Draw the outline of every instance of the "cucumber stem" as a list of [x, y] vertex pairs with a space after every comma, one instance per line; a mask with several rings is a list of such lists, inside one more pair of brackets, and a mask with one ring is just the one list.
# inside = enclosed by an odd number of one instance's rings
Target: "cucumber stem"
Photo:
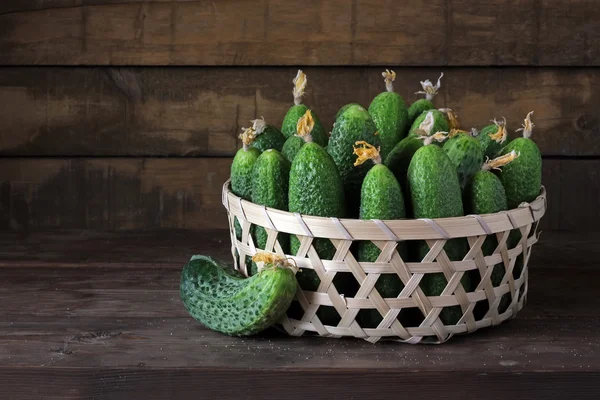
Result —
[[396, 73], [392, 70], [385, 69], [387, 70], [381, 73], [384, 78], [385, 83], [387, 92], [393, 92], [393, 81], [394, 81], [396, 77]]
[[260, 117], [262, 118], [249, 121], [252, 122], [253, 126], [252, 128], [254, 129], [256, 135], [260, 135], [263, 132], [266, 127], [266, 123], [263, 116]]
[[376, 148], [372, 145], [364, 141], [355, 141], [354, 152], [357, 156], [357, 160], [355, 161], [354, 166], [358, 166], [362, 164], [366, 161], [370, 159], [376, 164], [381, 164], [382, 160], [380, 154], [380, 147]]
[[434, 134], [429, 136], [425, 135], [421, 135], [417, 137], [423, 140], [424, 145], [428, 145], [432, 143], [434, 142], [432, 141], [442, 142], [448, 138], [448, 132], [440, 131], [439, 131]]
[[481, 169], [485, 171], [488, 171], [492, 169], [501, 170], [500, 167], [504, 166], [508, 164], [520, 156], [521, 155], [514, 150], [509, 153], [491, 160], [487, 158]]
[[299, 105], [302, 103], [302, 99], [307, 83], [307, 76], [301, 71], [303, 70], [298, 70], [296, 77], [293, 79], [294, 87], [293, 91], [294, 101], [294, 105]]
[[527, 115], [522, 126], [522, 128], [517, 129], [516, 132], [521, 131], [523, 131], [523, 137], [526, 138], [530, 138], [532, 133], [532, 130], [534, 126], [533, 122], [531, 120], [531, 116], [533, 113], [533, 111], [530, 111]]
[[497, 131], [498, 132], [489, 134], [489, 137], [496, 142], [500, 144], [504, 143], [505, 142], [507, 137], [506, 122], [506, 118], [502, 117], [503, 121], [498, 121], [495, 119], [490, 122], [492, 122], [498, 127]]
[[288, 268], [295, 272], [298, 270], [295, 260], [281, 256], [277, 254], [261, 251], [263, 252], [259, 252], [252, 257], [252, 261], [254, 261], [257, 265], [260, 272], [265, 269], [284, 268]]
[[425, 96], [426, 100], [431, 101], [438, 91], [441, 86], [441, 78], [444, 76], [443, 71], [437, 81], [436, 85], [433, 85], [429, 79], [420, 82], [422, 86], [423, 90], [421, 91], [415, 92], [415, 94], [425, 94]]
[[252, 126], [248, 128], [242, 128], [243, 131], [238, 137], [242, 140], [243, 146], [244, 151], [248, 151], [248, 148], [256, 138], [256, 133]]
[[310, 109], [297, 121], [297, 136], [302, 137], [306, 143], [312, 142], [312, 137], [311, 133], [314, 127], [314, 120]]

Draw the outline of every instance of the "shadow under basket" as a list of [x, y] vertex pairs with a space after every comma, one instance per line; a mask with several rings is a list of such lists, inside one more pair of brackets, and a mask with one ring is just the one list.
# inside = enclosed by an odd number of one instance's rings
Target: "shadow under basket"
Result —
[[[294, 260], [299, 268], [297, 274], [311, 275], [314, 288], [298, 288], [296, 298], [277, 327], [294, 336], [307, 335], [361, 338], [374, 343], [384, 339], [412, 343], [444, 343], [456, 334], [470, 333], [482, 328], [497, 325], [517, 314], [526, 302], [528, 283], [528, 265], [532, 247], [538, 241], [537, 226], [546, 209], [546, 194], [544, 186], [535, 200], [508, 211], [492, 214], [437, 219], [373, 220], [343, 219], [308, 216], [265, 207], [242, 199], [232, 193], [229, 180], [223, 185], [222, 200], [227, 210], [235, 268], [248, 275], [252, 264], [251, 257], [262, 250], [283, 255]], [[370, 242], [381, 250], [375, 262], [358, 262], [355, 250], [361, 242]], [[395, 280], [398, 293], [384, 298], [376, 283], [383, 277], [389, 282]], [[459, 260], [452, 256], [448, 245], [463, 241], [464, 249]], [[425, 280], [433, 277], [438, 281], [435, 296], [423, 290]], [[292, 237], [296, 237], [297, 254], [291, 255], [284, 252]], [[331, 259], [320, 259], [318, 252], [324, 245], [329, 247]], [[263, 247], [257, 247], [256, 227], [261, 227]], [[422, 249], [414, 255], [401, 250], [406, 247]]]

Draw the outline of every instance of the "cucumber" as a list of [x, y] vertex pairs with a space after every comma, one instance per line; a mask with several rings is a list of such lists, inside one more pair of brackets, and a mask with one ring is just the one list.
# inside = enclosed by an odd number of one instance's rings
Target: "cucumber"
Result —
[[[329, 154], [316, 143], [310, 142], [303, 145], [292, 163], [290, 172], [289, 193], [289, 211], [307, 215], [326, 217], [341, 217], [345, 216], [344, 192], [342, 182], [335, 163]], [[316, 291], [320, 283], [320, 279], [314, 270], [304, 269], [297, 274], [297, 279], [302, 290]], [[330, 240], [322, 238], [313, 239], [313, 245], [321, 259], [332, 259], [336, 250]], [[340, 317], [332, 307], [321, 306], [317, 314], [323, 323], [330, 324], [335, 324]], [[347, 273], [338, 273], [334, 279], [334, 283], [340, 292], [344, 289], [350, 290], [348, 286], [341, 285], [340, 280], [350, 280]], [[296, 255], [300, 246], [300, 242], [296, 236], [292, 235], [290, 239], [291, 254]]]
[[196, 256], [186, 264], [181, 273], [180, 294], [185, 308], [193, 318], [210, 329], [232, 336], [246, 336], [258, 333], [275, 324], [289, 307], [295, 295], [297, 286], [294, 272], [282, 263], [272, 263], [252, 278], [242, 278], [228, 272], [230, 268], [210, 257]]
[[480, 169], [484, 159], [483, 151], [478, 140], [466, 133], [458, 133], [449, 140], [442, 146], [452, 161], [457, 171], [461, 188], [465, 187], [473, 175]]
[[[433, 85], [429, 79], [420, 82], [423, 90], [415, 93], [416, 94], [424, 94], [426, 99], [420, 99], [414, 102], [408, 109], [408, 120], [411, 125], [419, 115], [420, 115], [424, 112], [435, 108], [431, 101], [438, 91], [441, 86], [441, 79], [444, 75], [442, 72], [437, 81], [436, 85]], [[442, 131], [449, 131], [446, 129], [439, 129]]]
[[[269, 149], [261, 154], [255, 162], [252, 173], [252, 202], [256, 204], [262, 205], [280, 210], [287, 211], [288, 205], [288, 193], [290, 164], [277, 150]], [[254, 233], [256, 240], [256, 247], [264, 250], [267, 242], [267, 232], [263, 227], [257, 226]], [[289, 235], [282, 233], [278, 233], [278, 240], [285, 254], [289, 253]], [[258, 271], [256, 263], [252, 262], [251, 275], [255, 275]]]
[[[542, 168], [542, 161], [541, 154], [538, 147], [531, 138], [532, 130], [534, 125], [531, 120], [532, 110], [526, 117], [522, 128], [516, 131], [523, 130], [523, 137], [517, 138], [508, 143], [499, 153], [499, 155], [506, 155], [515, 150], [519, 157], [499, 171], [495, 171], [506, 190], [507, 202], [509, 209], [516, 208], [523, 202], [530, 202], [536, 199], [539, 194], [541, 188]], [[510, 233], [508, 243], [511, 248], [517, 245], [522, 237], [521, 233], [517, 228]], [[522, 254], [517, 259], [513, 271], [513, 275], [516, 280], [521, 276], [524, 264]]]
[[357, 217], [359, 213], [361, 185], [365, 175], [372, 166], [372, 163], [366, 163], [356, 168], [354, 166], [355, 157], [353, 153], [353, 146], [356, 141], [365, 141], [376, 146], [380, 145], [379, 135], [376, 135], [376, 127], [369, 113], [363, 108], [359, 106], [354, 106], [348, 108], [336, 121], [332, 132], [327, 150], [335, 162], [339, 171], [343, 184], [347, 207], [348, 217]]
[[[460, 186], [456, 170], [452, 162], [444, 150], [438, 146], [425, 143], [426, 145], [417, 150], [410, 163], [408, 171], [408, 181], [414, 217], [419, 218], [436, 218], [455, 217], [464, 215]], [[448, 283], [442, 272], [434, 274], [426, 274], [421, 281], [420, 287], [427, 296], [439, 296]], [[467, 252], [467, 243], [465, 239], [450, 239], [443, 248], [451, 261], [461, 260]], [[445, 307], [440, 314], [440, 318], [444, 324], [449, 325], [456, 324], [463, 314], [460, 306]], [[419, 242], [418, 256], [421, 260], [428, 253], [429, 248], [425, 242]], [[467, 291], [471, 291], [471, 278], [469, 274], [464, 274], [461, 281]]]
[[256, 133], [256, 138], [252, 144], [252, 146], [263, 152], [269, 149], [274, 149], [280, 152], [282, 149], [286, 139], [276, 127], [266, 124], [263, 118], [252, 121], [254, 126], [253, 127]]
[[494, 124], [484, 127], [476, 137], [479, 141], [484, 153], [484, 157], [492, 158], [496, 156], [501, 149], [507, 138], [506, 120], [504, 117], [502, 121], [493, 120]]
[[365, 108], [360, 105], [361, 104], [355, 103], [348, 103], [340, 108], [336, 114], [335, 119], [336, 120], [348, 109], [351, 107], [358, 107]]
[[[463, 199], [466, 212], [470, 214], [488, 214], [500, 212], [508, 209], [505, 191], [499, 179], [491, 170], [502, 167], [514, 160], [517, 156], [514, 151], [507, 156], [488, 161], [483, 165], [481, 170], [477, 172], [469, 182], [463, 193]], [[495, 287], [499, 286], [505, 274], [505, 267], [503, 263], [499, 263], [493, 267], [491, 278], [492, 284]], [[484, 256], [488, 256], [492, 254], [498, 245], [496, 235], [489, 235], [484, 242], [482, 246], [482, 251]], [[506, 293], [502, 298], [498, 309], [499, 313], [505, 312], [511, 301], [510, 293]], [[474, 307], [475, 319], [481, 319], [489, 309], [489, 305], [486, 300], [483, 308]]]
[[394, 148], [385, 159], [384, 163], [394, 175], [404, 192], [404, 200], [407, 216], [411, 216], [411, 204], [409, 192], [407, 190], [407, 173], [410, 162], [414, 154], [419, 148], [423, 147], [423, 140], [416, 137], [404, 137]]
[[[243, 128], [244, 132], [239, 136], [243, 143], [243, 147], [237, 151], [231, 166], [230, 174], [231, 182], [231, 192], [245, 200], [251, 201], [252, 183], [252, 170], [256, 161], [262, 152], [254, 147], [250, 147], [255, 138], [255, 131], [251, 128]], [[242, 232], [242, 228], [236, 217], [234, 223], [234, 227], [237, 239], [241, 241]]]
[[[417, 130], [421, 129], [426, 131], [429, 136], [438, 132], [449, 132], [450, 128], [448, 120], [444, 113], [441, 111], [433, 109], [431, 110], [425, 111], [418, 116], [413, 123], [409, 131], [408, 136], [414, 137], [418, 136]], [[423, 124], [428, 118], [429, 113], [433, 119], [433, 124]]]
[[[307, 82], [307, 76], [299, 69], [297, 75], [293, 80], [294, 86], [293, 92], [294, 98], [294, 105], [287, 112], [283, 120], [281, 130], [282, 133], [286, 139], [296, 134], [296, 129], [298, 121], [307, 111], [309, 108], [301, 103], [304, 92]], [[314, 122], [314, 126], [312, 134], [314, 141], [324, 148], [327, 144], [329, 139], [325, 129], [317, 116], [313, 110], [312, 115]]]
[[[368, 159], [372, 159], [376, 163], [367, 174], [362, 184], [361, 193], [360, 219], [370, 219], [391, 220], [402, 219], [406, 217], [402, 190], [394, 175], [385, 165], [381, 164], [381, 160], [378, 150], [364, 142], [357, 142], [365, 147], [355, 149], [358, 155], [357, 163], [362, 163]], [[404, 286], [397, 274], [383, 274], [377, 280], [375, 287], [381, 296], [385, 298], [394, 298], [398, 296]], [[358, 261], [375, 262], [382, 251], [370, 241], [360, 241], [358, 247]], [[376, 328], [383, 319], [378, 310], [362, 310], [359, 314], [361, 322], [361, 326], [369, 328]], [[406, 242], [400, 242], [397, 249], [401, 257], [406, 258]]]
[[542, 161], [541, 154], [538, 147], [530, 137], [532, 132], [533, 124], [530, 119], [533, 112], [528, 113], [522, 129], [523, 133], [523, 137], [517, 138], [511, 141], [503, 148], [499, 151], [498, 156], [506, 155], [513, 151], [519, 153], [519, 157], [499, 171], [496, 172], [505, 189], [509, 208], [515, 208], [523, 202], [531, 202], [536, 199], [540, 192], [542, 173]]
[[283, 147], [282, 152], [283, 156], [291, 163], [302, 146], [307, 142], [313, 142], [312, 134], [315, 124], [311, 110], [307, 110], [306, 112], [298, 121], [295, 134], [287, 139]]
[[397, 93], [393, 91], [393, 83], [396, 75], [394, 71], [385, 70], [382, 74], [385, 80], [387, 91], [379, 94], [374, 98], [369, 106], [368, 111], [374, 122], [380, 137], [381, 147], [381, 157], [384, 159], [398, 142], [406, 135], [408, 120], [408, 113], [406, 105], [402, 97]]
[[436, 108], [431, 101], [424, 99], [419, 99], [410, 105], [408, 109], [408, 123], [412, 125], [416, 118], [424, 112]]

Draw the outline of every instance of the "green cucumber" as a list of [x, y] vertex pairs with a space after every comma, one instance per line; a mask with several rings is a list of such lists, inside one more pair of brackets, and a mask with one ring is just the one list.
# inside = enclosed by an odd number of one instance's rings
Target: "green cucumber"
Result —
[[251, 278], [242, 278], [228, 272], [229, 268], [223, 264], [209, 257], [203, 256], [196, 256], [186, 264], [181, 273], [180, 290], [180, 295], [185, 308], [193, 318], [210, 329], [232, 336], [246, 336], [258, 333], [275, 324], [289, 307], [295, 295], [297, 286], [295, 276], [292, 270], [284, 266], [270, 266]]
[[[423, 112], [436, 108], [431, 101], [438, 91], [441, 86], [441, 79], [444, 75], [442, 72], [435, 86], [429, 79], [420, 82], [423, 90], [415, 93], [418, 94], [424, 94], [426, 99], [420, 99], [411, 104], [408, 110], [408, 121], [411, 125]], [[443, 131], [448, 131], [446, 130], [440, 130]]]
[[291, 163], [303, 145], [307, 142], [313, 142], [312, 133], [315, 126], [315, 122], [311, 110], [307, 110], [303, 116], [298, 121], [295, 134], [287, 139], [283, 147], [282, 152], [283, 156]]
[[[288, 194], [290, 163], [277, 150], [269, 149], [261, 154], [255, 162], [252, 174], [252, 201], [253, 203], [285, 211], [287, 211], [288, 205]], [[256, 240], [256, 248], [264, 250], [267, 242], [267, 232], [263, 227], [257, 226], [254, 233]], [[279, 233], [277, 238], [285, 254], [289, 253], [289, 235], [283, 233]], [[252, 262], [251, 275], [255, 275], [258, 271], [256, 263]]]
[[410, 105], [407, 112], [408, 116], [408, 123], [412, 125], [417, 117], [423, 113], [423, 112], [431, 110], [435, 108], [432, 102], [428, 100], [424, 99], [419, 99]]
[[363, 108], [359, 106], [354, 106], [348, 108], [336, 121], [332, 132], [327, 150], [335, 162], [339, 171], [343, 184], [346, 201], [347, 205], [348, 217], [354, 217], [358, 216], [360, 203], [360, 193], [362, 181], [368, 170], [372, 167], [372, 163], [366, 163], [356, 168], [354, 164], [356, 158], [353, 153], [353, 147], [356, 141], [365, 141], [377, 147], [380, 143], [379, 135], [376, 135], [376, 127], [369, 113]]
[[397, 93], [393, 91], [393, 82], [396, 75], [394, 71], [386, 70], [383, 74], [386, 84], [387, 91], [381, 93], [374, 98], [369, 106], [368, 111], [374, 122], [380, 137], [381, 147], [381, 157], [384, 159], [394, 147], [406, 134], [408, 119], [408, 113], [406, 105], [402, 97]]
[[499, 171], [496, 172], [505, 189], [509, 208], [516, 208], [523, 202], [531, 202], [536, 199], [540, 192], [541, 187], [542, 169], [542, 161], [541, 154], [538, 147], [530, 137], [532, 132], [533, 125], [530, 112], [526, 117], [523, 132], [523, 137], [517, 138], [509, 142], [498, 154], [500, 156], [508, 154], [513, 151], [519, 153], [519, 157]]
[[399, 142], [387, 156], [384, 163], [394, 175], [398, 181], [401, 187], [405, 190], [404, 197], [404, 201], [407, 212], [407, 217], [412, 215], [410, 203], [411, 204], [409, 192], [407, 190], [407, 173], [410, 162], [415, 152], [423, 146], [423, 140], [417, 137], [406, 137]]
[[473, 175], [480, 169], [484, 159], [483, 151], [478, 140], [466, 133], [458, 133], [449, 140], [442, 146], [452, 161], [457, 171], [461, 188], [465, 187]]
[[[464, 191], [463, 196], [465, 211], [470, 214], [479, 214], [479, 215], [496, 213], [508, 209], [506, 196], [504, 188], [498, 177], [489, 170], [504, 166], [512, 161], [517, 154], [511, 153], [510, 157], [503, 157], [486, 162], [483, 166], [481, 170], [477, 172], [469, 182]], [[482, 251], [484, 256], [491, 256], [499, 244], [496, 235], [488, 235], [482, 246]], [[505, 274], [505, 267], [503, 263], [494, 265], [491, 277], [492, 285], [495, 287], [499, 286]], [[499, 313], [505, 312], [511, 301], [510, 293], [506, 293], [501, 299], [498, 309]], [[489, 305], [486, 299], [482, 308], [476, 306], [474, 311], [476, 320], [481, 319], [489, 309]]]
[[269, 149], [274, 149], [278, 151], [281, 151], [285, 141], [285, 138], [278, 129], [271, 125], [267, 125], [263, 117], [259, 119], [252, 120], [253, 125], [252, 129], [254, 130], [255, 138], [251, 145], [263, 152]]
[[[391, 220], [404, 219], [406, 215], [401, 187], [391, 171], [381, 163], [377, 150], [371, 147], [365, 147], [367, 150], [366, 157], [372, 158], [376, 163], [367, 174], [362, 184], [361, 193], [360, 219], [370, 219]], [[398, 296], [404, 286], [397, 274], [382, 274], [376, 282], [375, 287], [381, 296], [385, 298], [394, 298]], [[358, 247], [358, 261], [375, 262], [381, 253], [380, 249], [370, 241], [360, 241]], [[373, 328], [377, 327], [382, 320], [380, 313], [376, 310], [364, 310], [359, 313], [362, 327]], [[403, 259], [406, 259], [406, 242], [400, 242], [397, 249]], [[367, 159], [359, 157], [359, 161]]]
[[[434, 134], [438, 132], [449, 132], [450, 128], [448, 120], [445, 114], [441, 111], [433, 109], [433, 110], [424, 111], [415, 119], [409, 131], [408, 136], [418, 137], [417, 130], [421, 129], [425, 129], [428, 135]], [[422, 126], [423, 122], [426, 122], [427, 115], [431, 113], [433, 117], [433, 124], [429, 124]]]
[[[508, 143], [499, 153], [499, 155], [505, 155], [515, 151], [520, 156], [500, 171], [495, 171], [506, 190], [507, 201], [509, 209], [516, 208], [523, 202], [531, 202], [536, 199], [540, 192], [542, 175], [542, 160], [540, 150], [531, 138], [533, 126], [531, 119], [532, 112], [528, 113], [523, 125], [523, 137], [517, 138]], [[516, 263], [513, 269], [513, 276], [516, 280], [521, 276], [524, 265], [523, 255], [522, 254], [517, 257]], [[522, 238], [521, 232], [517, 229], [511, 232], [508, 242], [510, 249], [518, 244]]]
[[340, 108], [336, 114], [335, 119], [336, 120], [348, 109], [351, 107], [358, 107], [365, 108], [360, 105], [361, 104], [355, 103], [348, 103]]
[[[243, 143], [243, 147], [237, 151], [231, 166], [230, 174], [231, 184], [231, 189], [232, 193], [245, 200], [251, 201], [252, 183], [252, 170], [256, 161], [262, 152], [254, 147], [250, 147], [255, 138], [255, 133], [253, 128], [245, 128], [240, 137]], [[233, 222], [237, 240], [241, 240], [242, 230], [241, 225], [236, 217]]]
[[[460, 186], [456, 170], [452, 162], [444, 150], [438, 146], [429, 144], [418, 149], [411, 160], [408, 171], [408, 181], [414, 217], [434, 219], [438, 218], [455, 217], [464, 215]], [[421, 281], [420, 287], [427, 296], [439, 296], [448, 283], [443, 273], [425, 274]], [[461, 260], [467, 252], [467, 243], [465, 239], [450, 239], [443, 248], [451, 261]], [[445, 307], [440, 314], [440, 318], [444, 324], [449, 325], [456, 324], [463, 314], [460, 306]], [[429, 252], [429, 248], [425, 242], [419, 242], [418, 257], [422, 259]], [[461, 281], [467, 291], [471, 290], [470, 274], [464, 274]]]
[[[289, 193], [289, 211], [306, 215], [326, 217], [344, 217], [345, 213], [344, 191], [341, 179], [335, 163], [329, 154], [316, 143], [311, 142], [304, 144], [292, 162], [290, 174]], [[304, 269], [297, 274], [297, 279], [302, 290], [316, 291], [320, 283], [320, 279], [314, 270]], [[332, 259], [336, 251], [335, 247], [329, 239], [315, 238], [312, 243], [321, 259]], [[321, 306], [317, 314], [323, 323], [335, 324], [339, 317], [336, 310], [329, 307]], [[338, 273], [334, 279], [334, 283], [341, 293], [345, 289], [351, 290], [346, 286], [337, 283], [341, 280], [349, 280], [348, 273]], [[296, 256], [300, 246], [300, 242], [295, 234], [290, 237], [291, 254]]]
[[[296, 130], [298, 121], [309, 109], [306, 105], [301, 104], [307, 82], [307, 77], [300, 69], [297, 75], [293, 81], [294, 85], [293, 96], [294, 94], [294, 105], [287, 112], [283, 120], [281, 130], [286, 139], [296, 134]], [[312, 132], [313, 141], [323, 147], [326, 147], [329, 139], [326, 131], [318, 117], [313, 110], [312, 115], [314, 122], [314, 128]]]
[[494, 124], [486, 126], [480, 131], [476, 137], [480, 144], [484, 152], [484, 156], [490, 158], [494, 158], [501, 149], [507, 138], [506, 119], [503, 119], [503, 122], [499, 122], [493, 119]]

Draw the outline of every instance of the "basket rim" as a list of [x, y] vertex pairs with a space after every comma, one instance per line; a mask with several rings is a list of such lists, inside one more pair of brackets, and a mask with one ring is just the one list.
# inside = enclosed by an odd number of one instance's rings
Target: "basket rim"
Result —
[[321, 217], [290, 212], [259, 205], [236, 196], [230, 189], [230, 178], [222, 186], [222, 203], [230, 215], [244, 221], [269, 229], [284, 233], [323, 238], [350, 240], [437, 240], [486, 235], [506, 232], [516, 229], [523, 228], [540, 220], [545, 213], [547, 205], [546, 190], [542, 184], [538, 197], [530, 203], [525, 202], [513, 209], [497, 213], [433, 219], [366, 220], [347, 218]]

